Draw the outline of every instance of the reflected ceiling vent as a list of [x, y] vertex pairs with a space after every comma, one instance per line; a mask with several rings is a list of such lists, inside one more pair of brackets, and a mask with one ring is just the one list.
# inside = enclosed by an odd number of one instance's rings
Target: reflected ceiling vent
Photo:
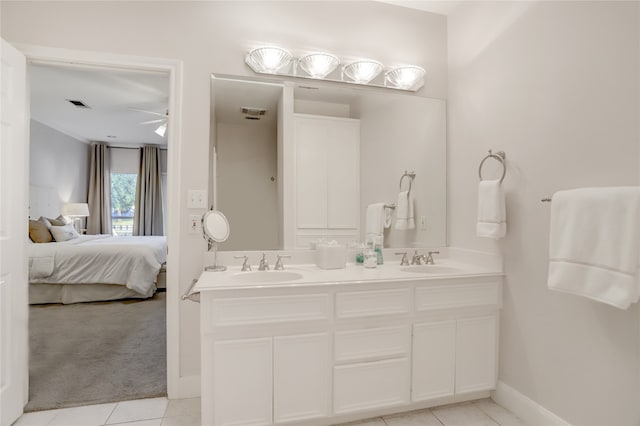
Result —
[[253, 107], [241, 107], [241, 112], [245, 115], [245, 119], [252, 120], [260, 120], [261, 116], [263, 116], [266, 114], [267, 110], [263, 108]]
[[84, 101], [77, 100], [65, 99], [73, 105], [78, 108], [90, 109], [92, 108], [83, 102]]

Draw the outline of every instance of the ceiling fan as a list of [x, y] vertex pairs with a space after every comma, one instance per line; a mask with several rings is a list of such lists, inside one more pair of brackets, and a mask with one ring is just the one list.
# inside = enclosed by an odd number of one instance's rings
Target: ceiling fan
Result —
[[146, 121], [139, 123], [143, 125], [160, 123], [158, 127], [156, 128], [155, 133], [159, 135], [160, 137], [164, 137], [167, 129], [168, 115], [168, 110], [164, 113], [160, 113], [152, 111], [139, 109], [131, 107], [129, 109], [136, 111], [163, 117], [158, 119]]

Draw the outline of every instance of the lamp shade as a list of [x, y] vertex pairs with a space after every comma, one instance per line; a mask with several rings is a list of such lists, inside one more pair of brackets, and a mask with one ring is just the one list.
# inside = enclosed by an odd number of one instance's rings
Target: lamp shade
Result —
[[356, 83], [363, 84], [367, 84], [377, 76], [383, 70], [383, 65], [379, 62], [372, 60], [362, 60], [345, 65], [343, 69], [344, 74], [350, 79]]
[[88, 205], [87, 203], [68, 203], [63, 205], [62, 210], [62, 215], [72, 217], [86, 217], [90, 215]]
[[272, 46], [262, 47], [251, 50], [246, 56], [245, 61], [254, 71], [265, 73], [277, 73], [282, 68], [289, 64], [292, 59], [292, 55], [287, 51], [278, 47]]
[[385, 74], [386, 81], [393, 87], [406, 90], [412, 87], [422, 80], [425, 74], [425, 69], [415, 66], [408, 66], [406, 67], [397, 68], [390, 71]]

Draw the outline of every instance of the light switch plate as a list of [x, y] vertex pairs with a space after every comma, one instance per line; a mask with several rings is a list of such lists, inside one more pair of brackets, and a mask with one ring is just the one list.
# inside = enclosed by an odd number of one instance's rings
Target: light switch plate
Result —
[[206, 191], [202, 190], [188, 190], [188, 197], [187, 208], [200, 208], [205, 209], [207, 202], [206, 197], [207, 199]]

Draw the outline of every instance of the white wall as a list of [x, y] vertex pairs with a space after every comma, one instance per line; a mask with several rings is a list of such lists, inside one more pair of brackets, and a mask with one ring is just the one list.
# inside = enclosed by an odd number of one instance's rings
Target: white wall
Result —
[[87, 202], [89, 158], [89, 145], [34, 120], [30, 121], [30, 185], [46, 188], [56, 188], [60, 205], [71, 202]]
[[[637, 184], [639, 167], [639, 2], [467, 2], [449, 16], [449, 232], [451, 245], [503, 253], [505, 264], [504, 308], [501, 316], [500, 380], [574, 425], [628, 425], [640, 423], [640, 308], [636, 305], [624, 311], [580, 297], [551, 291], [546, 288], [548, 250], [549, 205], [539, 200], [564, 188]], [[497, 242], [475, 237], [478, 164], [489, 149], [506, 151], [508, 168], [506, 177], [508, 236]]]
[[[210, 73], [215, 72], [224, 74], [251, 75], [243, 60], [246, 52], [257, 43], [269, 42], [300, 50], [328, 50], [340, 56], [351, 55], [374, 58], [386, 64], [410, 63], [424, 67], [428, 71], [426, 84], [419, 95], [446, 99], [447, 90], [446, 17], [380, 3], [364, 1], [326, 2], [317, 1], [293, 2], [234, 2], [230, 1], [208, 2], [17, 2], [1, 1], [0, 5], [1, 35], [9, 42], [120, 54], [179, 59], [183, 61], [183, 103], [182, 148], [179, 155], [181, 168], [180, 185], [181, 202], [179, 206], [168, 206], [169, 210], [179, 215], [182, 226], [179, 246], [172, 249], [179, 254], [179, 283], [168, 282], [168, 286], [179, 285], [182, 293], [202, 269], [202, 252], [207, 248], [200, 235], [188, 234], [188, 215], [205, 212], [185, 208], [188, 189], [208, 189], [209, 115]], [[180, 307], [180, 377], [199, 375], [199, 312], [197, 304], [181, 302]]]
[[228, 219], [231, 231], [227, 241], [219, 244], [219, 250], [272, 250], [278, 248], [278, 235], [279, 231], [277, 181], [271, 181], [271, 177], [277, 178], [277, 139], [276, 128], [249, 122], [245, 124], [217, 123], [217, 152], [218, 156], [217, 171], [218, 207]]

